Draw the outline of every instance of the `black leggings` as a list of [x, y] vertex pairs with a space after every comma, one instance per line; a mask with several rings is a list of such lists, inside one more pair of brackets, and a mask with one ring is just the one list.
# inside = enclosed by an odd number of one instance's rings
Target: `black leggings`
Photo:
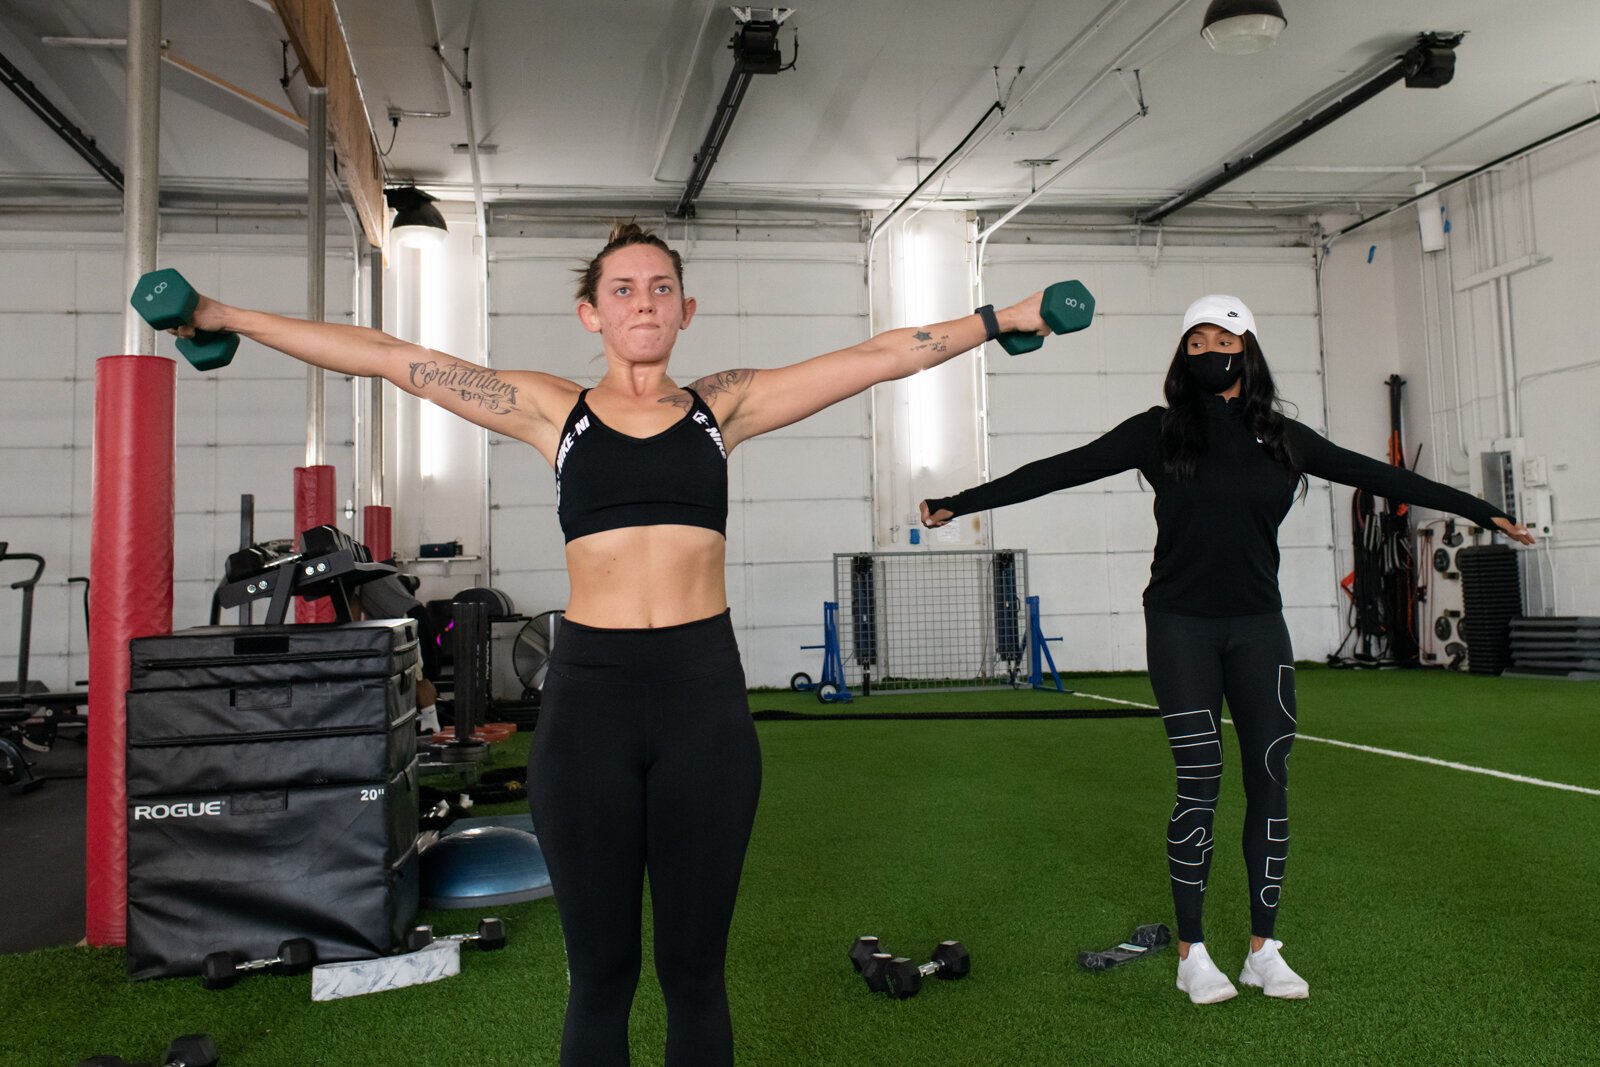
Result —
[[662, 629], [598, 629], [566, 621], [557, 636], [529, 762], [529, 798], [534, 822], [550, 873], [566, 943], [570, 988], [561, 1055], [562, 1067], [615, 1067], [628, 1064], [628, 1019], [640, 969], [642, 885], [648, 871], [653, 911], [655, 964], [668, 1012], [667, 1067], [733, 1064], [733, 1044], [724, 979], [724, 958], [740, 875], [760, 790], [760, 753], [730, 618], [724, 615]]
[[1287, 761], [1296, 733], [1295, 676], [1289, 635], [1281, 612], [1216, 619], [1146, 611], [1148, 668], [1177, 770], [1177, 796], [1167, 830], [1169, 868], [1180, 941], [1203, 942], [1202, 911], [1213, 843], [1213, 824], [1222, 773], [1221, 714], [1224, 697], [1239, 741], [1246, 803], [1243, 845], [1249, 890], [1252, 934], [1265, 938], [1272, 937], [1288, 853]]

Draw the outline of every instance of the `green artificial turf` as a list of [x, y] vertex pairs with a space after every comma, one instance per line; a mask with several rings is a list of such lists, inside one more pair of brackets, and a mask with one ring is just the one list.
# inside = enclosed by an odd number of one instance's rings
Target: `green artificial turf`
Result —
[[[1108, 947], [1140, 923], [1171, 920], [1162, 832], [1171, 802], [1171, 761], [1156, 718], [1072, 720], [760, 722], [766, 781], [727, 960], [730, 994], [741, 1065], [827, 1065], [940, 1062], [967, 1065], [1232, 1063], [1570, 1063], [1599, 1061], [1595, 886], [1600, 883], [1600, 798], [1300, 740], [1291, 761], [1293, 844], [1279, 927], [1286, 957], [1312, 984], [1310, 1001], [1278, 1003], [1249, 990], [1225, 1004], [1198, 1009], [1173, 988], [1173, 951], [1103, 974], [1084, 973], [1073, 962], [1079, 949]], [[127, 983], [119, 950], [54, 949], [0, 959], [0, 1062], [56, 1066], [101, 1051], [153, 1062], [172, 1035], [204, 1029], [216, 1036], [225, 1064], [556, 1064], [565, 990], [564, 958], [552, 900], [500, 908], [512, 940], [500, 954], [464, 953], [462, 975], [436, 984], [327, 1004], [309, 1003], [309, 978], [256, 977], [214, 994], [192, 980]], [[1425, 673], [1299, 671], [1301, 732], [1600, 789], [1600, 688], [1580, 684]], [[1237, 973], [1248, 935], [1236, 750], [1229, 748], [1207, 915], [1208, 942], [1220, 966]], [[867, 993], [845, 955], [857, 934], [879, 934], [888, 947], [923, 960], [940, 938], [962, 938], [973, 954], [972, 976], [901, 1003]], [[1097, 703], [1082, 695], [1001, 691], [871, 697], [846, 706], [857, 711], [1083, 708]], [[661, 1063], [665, 1012], [650, 969], [647, 914], [645, 969], [633, 1018], [634, 1063]], [[1069, 677], [1070, 690], [1150, 703], [1143, 675]], [[827, 710], [804, 694], [753, 692], [752, 709]], [[471, 929], [478, 911], [424, 913], [442, 931]], [[515, 764], [525, 755], [526, 734], [499, 748], [497, 761]]]

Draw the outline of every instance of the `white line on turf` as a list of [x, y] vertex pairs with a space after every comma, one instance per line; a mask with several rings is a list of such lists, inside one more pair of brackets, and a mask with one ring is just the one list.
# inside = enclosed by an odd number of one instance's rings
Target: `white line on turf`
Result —
[[[1563, 783], [1404, 752], [1299, 733], [1296, 739], [1305, 741], [1330, 744], [1339, 747], [1423, 763], [1471, 773], [1475, 773], [1517, 782], [1600, 797], [1600, 789], [1596, 789]], [[1155, 705], [1078, 691], [1073, 691], [1071, 695], [1127, 706], [1159, 710]], [[1225, 717], [1220, 721], [1231, 726], [1231, 719]]]

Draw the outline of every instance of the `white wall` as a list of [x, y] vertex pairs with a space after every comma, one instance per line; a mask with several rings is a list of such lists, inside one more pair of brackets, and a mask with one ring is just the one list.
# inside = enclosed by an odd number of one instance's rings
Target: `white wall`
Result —
[[[1442, 194], [1450, 225], [1445, 252], [1422, 253], [1414, 212], [1405, 210], [1335, 242], [1322, 267], [1329, 401], [1336, 441], [1381, 456], [1389, 425], [1383, 379], [1394, 372], [1408, 380], [1403, 415], [1409, 454], [1423, 444], [1418, 472], [1464, 489], [1471, 487], [1469, 465], [1479, 444], [1520, 431], [1529, 458], [1545, 457], [1554, 507], [1554, 528], [1540, 551], [1524, 556], [1524, 602], [1530, 614], [1600, 614], [1600, 479], [1594, 460], [1600, 453], [1600, 358], [1594, 331], [1595, 278], [1600, 277], [1600, 212], [1592, 191], [1600, 180], [1600, 134], [1589, 130]], [[1339, 493], [1341, 567], [1348, 567], [1348, 492]]]
[[[0, 234], [0, 540], [9, 541], [13, 551], [39, 553], [48, 561], [36, 598], [29, 675], [60, 691], [88, 676], [81, 587], [67, 585], [68, 576], [89, 574], [95, 359], [121, 353], [123, 306], [120, 233], [11, 231]], [[305, 366], [244, 341], [229, 368], [201, 375], [176, 356], [171, 335], [158, 334], [158, 352], [179, 359], [176, 393], [176, 479], [174, 627], [204, 625], [226, 555], [238, 547], [240, 493], [255, 493], [257, 539], [290, 536], [293, 516], [292, 469], [305, 463]], [[306, 309], [304, 239], [281, 236], [167, 234], [161, 241], [161, 266], [178, 268], [200, 291], [230, 303], [303, 316]], [[350, 434], [351, 390], [348, 378], [328, 377], [327, 462], [339, 468], [339, 504], [352, 494]], [[8, 585], [26, 574], [26, 564], [9, 564], [0, 578], [0, 678], [15, 678], [20, 598]], [[351, 304], [351, 256], [334, 252], [328, 255], [326, 309], [330, 321], [348, 318]]]
[[[1183, 311], [1195, 297], [1211, 292], [1233, 293], [1251, 306], [1278, 389], [1302, 423], [1323, 430], [1323, 400], [1314, 267], [1309, 249], [1168, 247], [1163, 253], [1116, 247], [990, 244], [984, 272], [985, 297], [999, 304], [1066, 278], [1079, 278], [1097, 298], [1094, 324], [1086, 331], [1050, 340], [1037, 352], [1013, 358], [991, 345], [988, 360], [989, 473], [994, 478], [1035, 459], [1083, 445], [1139, 411], [1164, 403], [1161, 384], [1179, 339]], [[1045, 635], [1065, 638], [1051, 650], [1062, 671], [1145, 669], [1142, 592], [1148, 581], [1156, 531], [1152, 495], [1133, 471], [993, 513], [993, 547], [1030, 551], [1030, 593], [1040, 596]], [[1319, 658], [1337, 646], [1339, 632], [1327, 486], [1317, 482], [1280, 528], [1282, 594], [1297, 657]]]
[[[750, 685], [782, 685], [800, 668], [817, 675], [821, 653], [800, 651], [799, 645], [821, 643], [822, 602], [833, 597], [832, 555], [871, 547], [871, 434], [868, 399], [858, 395], [791, 427], [742, 443], [729, 458], [730, 506], [727, 534], [727, 591]], [[867, 337], [863, 247], [860, 243], [673, 239], [685, 259], [685, 292], [698, 300], [697, 316], [676, 345], [671, 374], [679, 383], [735, 367], [770, 368], [857, 343]], [[584, 264], [599, 246], [593, 239], [507, 237], [491, 241], [491, 351], [496, 367], [538, 369], [592, 385], [604, 371], [599, 344], [576, 319], [573, 268]], [[555, 514], [553, 472], [533, 448], [493, 436], [489, 453], [494, 585], [506, 591], [526, 615], [564, 606], [568, 592], [562, 537]]]

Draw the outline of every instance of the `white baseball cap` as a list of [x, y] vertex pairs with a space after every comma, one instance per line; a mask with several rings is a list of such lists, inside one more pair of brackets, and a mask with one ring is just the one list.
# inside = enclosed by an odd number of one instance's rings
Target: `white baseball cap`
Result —
[[1256, 333], [1256, 326], [1254, 317], [1246, 305], [1236, 297], [1222, 294], [1210, 294], [1200, 298], [1190, 305], [1184, 316], [1183, 331], [1185, 335], [1196, 325], [1204, 323], [1213, 324], [1240, 336], [1246, 332]]

